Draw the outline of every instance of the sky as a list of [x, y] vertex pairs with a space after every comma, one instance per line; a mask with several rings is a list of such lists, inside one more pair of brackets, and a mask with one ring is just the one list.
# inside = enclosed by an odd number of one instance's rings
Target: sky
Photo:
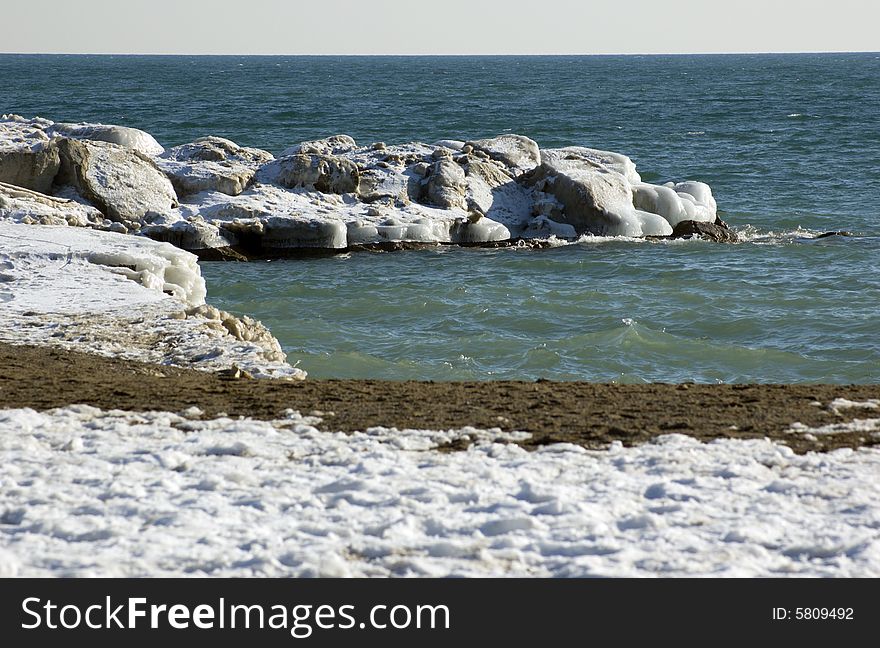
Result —
[[631, 0], [625, 2], [572, 0], [217, 0], [0, 0], [0, 51], [28, 53], [285, 54], [578, 54], [869, 51], [880, 51], [880, 2], [873, 0]]

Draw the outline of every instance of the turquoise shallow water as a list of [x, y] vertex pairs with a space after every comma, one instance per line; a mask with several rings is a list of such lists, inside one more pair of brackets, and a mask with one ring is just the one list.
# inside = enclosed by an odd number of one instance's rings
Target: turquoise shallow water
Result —
[[[647, 181], [699, 179], [712, 185], [722, 216], [749, 240], [736, 246], [691, 243], [590, 242], [548, 250], [442, 250], [241, 264], [202, 264], [213, 304], [262, 319], [281, 340], [291, 359], [315, 376], [445, 379], [546, 378], [633, 381], [792, 381], [877, 382], [880, 370], [880, 54], [635, 57], [162, 57], [0, 56], [0, 112], [131, 125], [151, 132], [167, 147], [211, 133], [277, 152], [295, 142], [345, 131], [362, 142], [468, 138], [520, 131], [546, 146], [580, 144], [628, 153]], [[815, 233], [842, 228], [859, 236], [813, 239]]]
[[[590, 242], [548, 250], [492, 250], [454, 249], [387, 254], [353, 254], [319, 259], [243, 264], [203, 264], [214, 305], [259, 315], [282, 342], [292, 359], [316, 377], [374, 377], [396, 379], [580, 379], [628, 382], [654, 381], [743, 382], [872, 382], [880, 378], [877, 307], [880, 240], [806, 239], [724, 246], [700, 242], [661, 244], [625, 242]], [[869, 266], [851, 264], [853, 257], [872, 258]]]

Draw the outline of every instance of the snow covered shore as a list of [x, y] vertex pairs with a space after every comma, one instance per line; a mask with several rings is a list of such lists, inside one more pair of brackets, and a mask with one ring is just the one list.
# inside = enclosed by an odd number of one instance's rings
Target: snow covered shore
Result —
[[[435, 431], [373, 428], [349, 434], [318, 431], [319, 419], [294, 412], [274, 421], [222, 417], [203, 421], [197, 407], [180, 413], [109, 411], [76, 404], [53, 410], [0, 409], [0, 576], [880, 576], [880, 450], [868, 449], [799, 454], [767, 440], [701, 442], [676, 434], [636, 447], [592, 451], [562, 443], [528, 452], [513, 443], [525, 433], [467, 428]], [[700, 183], [645, 185], [626, 156], [583, 148], [543, 150], [526, 137], [508, 135], [488, 140], [360, 147], [344, 135], [297, 145], [279, 157], [214, 137], [166, 150], [145, 132], [113, 126], [60, 124], [7, 116], [0, 120], [0, 341], [55, 346], [143, 361], [217, 370], [235, 368], [260, 376], [303, 378], [305, 373], [286, 364], [277, 341], [258, 322], [225, 314], [205, 305], [205, 287], [194, 255], [180, 249], [273, 253], [310, 247], [333, 249], [387, 243], [473, 243], [580, 234], [667, 236], [682, 222], [717, 227], [712, 190]], [[880, 433], [880, 419], [869, 418], [812, 429], [792, 420], [791, 434], [820, 436], [856, 429], [871, 436]], [[858, 408], [871, 418], [878, 404], [834, 400], [831, 408]], [[439, 452], [466, 437], [475, 444], [460, 452]]]
[[363, 246], [439, 244], [477, 245], [526, 239], [573, 238], [583, 235], [653, 237], [700, 235], [727, 241], [732, 234], [717, 220], [715, 200], [708, 185], [698, 182], [644, 183], [627, 155], [578, 146], [544, 150], [528, 137], [511, 134], [469, 141], [358, 145], [350, 136], [340, 135], [293, 145], [276, 158], [267, 151], [243, 147], [227, 139], [211, 136], [165, 150], [150, 134], [132, 128], [95, 124], [58, 124], [45, 119], [5, 115], [0, 120], [0, 218], [22, 223], [65, 224], [140, 234], [210, 257], [229, 255], [281, 256], [305, 249], [336, 250]]
[[[199, 420], [197, 409], [181, 413], [134, 413], [75, 406], [40, 413], [25, 409], [0, 410], [0, 575], [37, 576], [715, 576], [880, 576], [880, 451], [872, 448], [800, 455], [772, 442], [723, 440], [707, 444], [676, 434], [637, 447], [590, 451], [563, 443], [530, 452], [504, 441], [518, 435], [470, 429], [442, 432], [372, 429], [350, 435], [317, 431], [314, 419], [293, 414], [276, 422], [239, 419]], [[477, 442], [468, 451], [444, 453], [432, 449], [464, 435]]]
[[172, 246], [140, 237], [68, 227], [24, 225], [0, 221], [0, 341], [54, 346], [154, 363], [217, 370], [237, 367], [257, 376], [304, 378], [304, 371], [288, 366], [278, 342], [262, 325], [249, 318], [236, 318], [204, 304], [206, 290], [195, 256]]

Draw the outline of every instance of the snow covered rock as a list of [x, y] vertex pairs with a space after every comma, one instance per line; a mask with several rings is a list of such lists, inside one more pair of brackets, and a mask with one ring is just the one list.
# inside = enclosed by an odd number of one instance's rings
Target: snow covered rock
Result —
[[554, 157], [562, 156], [592, 162], [622, 175], [631, 183], [641, 183], [641, 178], [636, 170], [636, 166], [628, 156], [614, 152], [579, 146], [571, 146], [552, 150]]
[[111, 143], [60, 138], [58, 142], [61, 159], [61, 167], [55, 184], [71, 186], [109, 218], [118, 221], [140, 221], [149, 212], [163, 213], [177, 207], [177, 197], [171, 183], [151, 159], [142, 153]]
[[200, 216], [195, 216], [189, 219], [183, 219], [177, 214], [170, 217], [159, 216], [140, 229], [140, 233], [156, 241], [167, 242], [181, 249], [198, 252], [203, 250], [228, 248], [238, 243], [238, 239], [228, 231], [221, 232], [220, 228], [213, 224], [207, 222]]
[[347, 135], [341, 134], [322, 139], [304, 142], [297, 144], [286, 149], [282, 152], [281, 157], [285, 157], [293, 155], [306, 154], [335, 155], [350, 152], [357, 148], [357, 144], [353, 138]]
[[280, 158], [261, 167], [257, 173], [258, 182], [276, 184], [288, 188], [311, 188], [323, 193], [334, 193], [339, 194], [356, 192], [359, 184], [359, 170], [355, 163], [347, 159], [328, 154], [317, 153], [295, 154]]
[[560, 221], [574, 227], [578, 234], [590, 233], [595, 235], [636, 237], [651, 236], [665, 236], [672, 233], [672, 226], [661, 216], [636, 209], [633, 202], [633, 190], [630, 180], [623, 173], [602, 163], [588, 150], [564, 149], [542, 150], [542, 164], [529, 175], [527, 181], [546, 193], [552, 194], [565, 208]]
[[161, 155], [165, 149], [147, 132], [134, 128], [112, 125], [85, 123], [55, 123], [45, 129], [49, 136], [60, 136], [74, 139], [106, 142], [116, 144], [139, 152], [148, 156], [154, 156]]
[[373, 166], [360, 172], [360, 177], [357, 192], [358, 198], [368, 203], [385, 199], [393, 201], [410, 202], [410, 193], [415, 193], [412, 185], [415, 176], [403, 173], [387, 166], [383, 167]]
[[14, 115], [3, 115], [0, 119], [0, 182], [10, 184], [48, 194], [60, 164], [58, 149], [43, 129], [44, 124], [42, 120], [27, 120]]
[[502, 162], [506, 166], [521, 172], [530, 170], [541, 164], [541, 154], [537, 143], [529, 138], [524, 136], [513, 134], [507, 134], [493, 138], [470, 141], [464, 146], [470, 146], [473, 150], [485, 153], [492, 159]]
[[217, 191], [230, 195], [237, 195], [246, 189], [253, 179], [256, 171], [260, 166], [274, 159], [271, 153], [253, 148], [241, 147], [228, 139], [217, 137], [205, 137], [188, 144], [175, 147], [169, 150], [155, 160], [160, 169], [169, 177], [178, 196], [183, 197], [205, 191]]
[[714, 222], [717, 214], [716, 203], [707, 184], [696, 182], [686, 182], [675, 184], [670, 182], [663, 186], [644, 183], [633, 184], [633, 201], [636, 208], [659, 215], [666, 219], [673, 228], [685, 221]]
[[445, 209], [467, 209], [465, 197], [467, 186], [465, 172], [462, 167], [450, 158], [442, 158], [434, 163], [425, 179], [424, 190], [424, 195], [429, 203]]
[[104, 216], [94, 207], [73, 200], [51, 196], [17, 186], [0, 182], [0, 219], [5, 219], [24, 224], [59, 225], [68, 225], [101, 229], [104, 225]]
[[206, 287], [195, 255], [173, 246], [144, 238], [78, 228], [23, 225], [0, 220], [0, 268], [3, 272], [0, 295], [0, 342], [45, 345], [161, 364], [176, 365], [216, 371], [237, 367], [256, 377], [304, 378], [306, 373], [287, 364], [279, 343], [259, 322], [247, 317], [239, 318], [205, 305]]
[[449, 139], [430, 144], [419, 143], [359, 145], [348, 135], [336, 135], [291, 146], [277, 160], [267, 151], [239, 146], [226, 138], [206, 137], [165, 151], [149, 134], [134, 129], [97, 124], [59, 124], [5, 114], [0, 121], [0, 181], [74, 200], [79, 206], [44, 198], [4, 197], [5, 217], [25, 222], [68, 222], [117, 231], [136, 232], [205, 254], [270, 255], [300, 248], [338, 249], [366, 245], [441, 243], [473, 244], [547, 236], [572, 238], [584, 234], [634, 237], [671, 235], [674, 227], [683, 222], [715, 223], [718, 208], [709, 186], [700, 182], [653, 184], [643, 182], [631, 158], [619, 153], [578, 146], [541, 150], [533, 139], [513, 134], [467, 141]]

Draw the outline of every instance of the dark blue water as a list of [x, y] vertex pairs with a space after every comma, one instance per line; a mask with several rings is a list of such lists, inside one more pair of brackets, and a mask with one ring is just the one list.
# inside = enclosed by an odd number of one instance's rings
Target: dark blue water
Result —
[[[54, 119], [116, 123], [146, 129], [167, 147], [210, 133], [276, 152], [296, 142], [343, 132], [362, 142], [474, 138], [518, 131], [548, 146], [579, 144], [630, 154], [646, 181], [693, 179], [711, 184], [724, 218], [751, 242], [731, 247], [626, 243], [586, 244], [535, 253], [460, 251], [375, 255], [254, 265], [247, 267], [203, 265], [214, 303], [258, 316], [274, 330], [292, 357], [314, 375], [449, 378], [537, 377], [623, 380], [794, 381], [873, 382], [880, 373], [880, 54], [816, 54], [802, 55], [564, 57], [228, 57], [0, 56], [0, 111]], [[828, 230], [850, 230], [856, 237], [816, 240], [811, 237]]]

